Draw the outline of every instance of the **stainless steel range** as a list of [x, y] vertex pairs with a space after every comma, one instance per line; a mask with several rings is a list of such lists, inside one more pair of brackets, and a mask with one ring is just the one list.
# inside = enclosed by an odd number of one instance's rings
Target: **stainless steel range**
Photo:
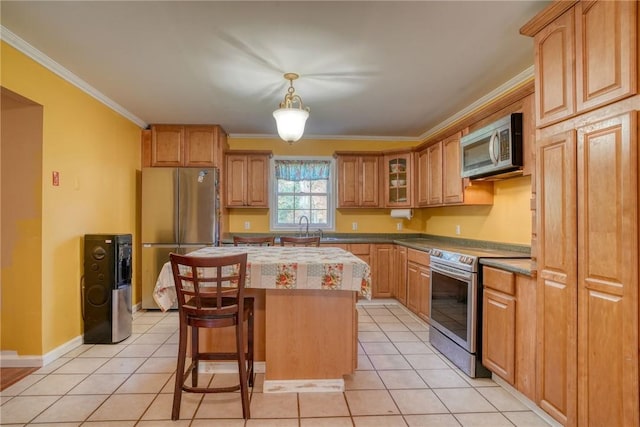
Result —
[[491, 373], [481, 364], [482, 358], [482, 301], [481, 270], [479, 266], [479, 258], [525, 258], [529, 256], [516, 252], [463, 248], [453, 249], [431, 249], [430, 272], [430, 312], [431, 318], [430, 343], [470, 377], [489, 377]]

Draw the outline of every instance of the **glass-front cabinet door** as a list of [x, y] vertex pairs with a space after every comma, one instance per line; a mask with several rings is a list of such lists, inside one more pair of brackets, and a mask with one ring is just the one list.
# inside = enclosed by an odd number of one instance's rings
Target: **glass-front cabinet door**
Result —
[[413, 153], [405, 151], [398, 153], [387, 153], [384, 158], [385, 160], [385, 207], [411, 207], [412, 201], [412, 157]]

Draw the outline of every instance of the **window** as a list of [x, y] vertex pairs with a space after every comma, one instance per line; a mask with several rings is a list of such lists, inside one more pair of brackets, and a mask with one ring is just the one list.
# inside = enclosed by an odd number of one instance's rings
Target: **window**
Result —
[[334, 224], [334, 162], [332, 158], [318, 157], [299, 158], [273, 157], [272, 162], [271, 173], [272, 177], [271, 218], [271, 228], [278, 230], [299, 230], [301, 226], [306, 226], [305, 216], [309, 223], [309, 229], [313, 231], [318, 229], [333, 230]]

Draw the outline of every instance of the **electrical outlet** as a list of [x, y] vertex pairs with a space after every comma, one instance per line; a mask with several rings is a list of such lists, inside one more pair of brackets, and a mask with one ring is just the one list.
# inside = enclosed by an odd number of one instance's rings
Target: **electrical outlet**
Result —
[[402, 230], [402, 222], [398, 222], [396, 225], [396, 227], [398, 231]]
[[461, 233], [461, 229], [460, 225], [456, 225], [455, 231], [456, 235], [460, 235]]
[[251, 228], [251, 224], [250, 221], [245, 221], [244, 225], [244, 229], [247, 230], [249, 230]]
[[352, 230], [355, 231], [358, 229], [358, 224], [357, 222], [353, 222], [352, 225]]

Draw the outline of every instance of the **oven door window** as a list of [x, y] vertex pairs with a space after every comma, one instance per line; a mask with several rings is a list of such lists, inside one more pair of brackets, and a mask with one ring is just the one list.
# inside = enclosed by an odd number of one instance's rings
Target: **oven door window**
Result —
[[469, 324], [468, 314], [469, 302], [469, 282], [459, 280], [432, 270], [431, 275], [432, 290], [431, 305], [431, 318], [463, 341], [468, 344]]

